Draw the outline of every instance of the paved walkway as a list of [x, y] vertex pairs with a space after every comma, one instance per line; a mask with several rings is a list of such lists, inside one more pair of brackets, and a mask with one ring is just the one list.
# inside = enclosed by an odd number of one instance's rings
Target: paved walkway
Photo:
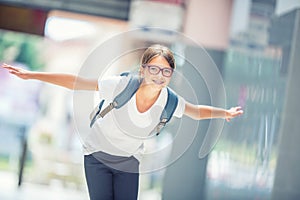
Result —
[[[59, 182], [56, 183], [54, 182], [49, 185], [42, 185], [30, 183], [25, 181], [19, 189], [17, 183], [17, 174], [12, 173], [4, 171], [0, 171], [0, 200], [89, 200], [88, 195], [86, 189], [72, 189], [63, 187]], [[149, 190], [144, 190], [140, 195], [139, 200], [161, 200], [160, 194], [158, 192]]]
[[26, 182], [25, 181], [19, 189], [17, 186], [17, 175], [12, 173], [0, 171], [0, 199], [3, 200], [42, 200], [40, 199], [47, 200], [88, 200], [88, 195], [86, 191], [82, 190], [70, 189], [62, 187], [59, 183], [54, 183], [50, 185], [40, 185]]

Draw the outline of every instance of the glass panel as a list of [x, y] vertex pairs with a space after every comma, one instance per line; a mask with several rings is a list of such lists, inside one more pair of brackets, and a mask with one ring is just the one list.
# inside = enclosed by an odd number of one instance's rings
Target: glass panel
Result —
[[[293, 11], [282, 16], [273, 16], [272, 21], [270, 15], [261, 16], [257, 18], [259, 13], [266, 11], [271, 8], [255, 5], [259, 7], [252, 6], [252, 9], [256, 9], [254, 15], [251, 9], [249, 28], [246, 32], [237, 36], [233, 36], [230, 46], [226, 51], [226, 57], [224, 63], [224, 79], [227, 95], [227, 106], [241, 105], [245, 112], [242, 117], [234, 119], [232, 122], [225, 125], [222, 137], [209, 157], [207, 168], [206, 185], [206, 200], [227, 199], [262, 199], [266, 200], [271, 198], [279, 149], [278, 149], [280, 125], [282, 121], [282, 113], [286, 90], [287, 76], [287, 71], [292, 40], [293, 35], [294, 23], [296, 15], [291, 14]], [[259, 36], [261, 35], [266, 37], [264, 41]]]

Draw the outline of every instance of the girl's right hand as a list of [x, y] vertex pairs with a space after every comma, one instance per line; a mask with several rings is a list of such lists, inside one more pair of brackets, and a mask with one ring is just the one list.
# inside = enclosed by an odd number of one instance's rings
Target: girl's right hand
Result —
[[30, 76], [31, 72], [27, 70], [17, 67], [12, 66], [4, 63], [2, 66], [4, 68], [8, 70], [8, 72], [22, 79], [26, 79], [25, 80], [30, 78]]

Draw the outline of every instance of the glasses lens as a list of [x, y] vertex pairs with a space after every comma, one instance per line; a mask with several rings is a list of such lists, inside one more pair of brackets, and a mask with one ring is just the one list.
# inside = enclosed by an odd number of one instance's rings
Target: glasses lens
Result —
[[150, 65], [149, 67], [148, 65], [149, 72], [154, 75], [158, 74], [160, 70], [160, 68], [156, 66], [152, 65]]
[[148, 69], [149, 73], [153, 75], [157, 75], [160, 71], [162, 71], [162, 75], [166, 77], [168, 77], [172, 76], [173, 70], [172, 68], [161, 68], [155, 65], [143, 65], [143, 67], [148, 67]]
[[162, 70], [162, 74], [167, 77], [170, 77], [172, 74], [173, 70], [169, 68], [165, 68]]

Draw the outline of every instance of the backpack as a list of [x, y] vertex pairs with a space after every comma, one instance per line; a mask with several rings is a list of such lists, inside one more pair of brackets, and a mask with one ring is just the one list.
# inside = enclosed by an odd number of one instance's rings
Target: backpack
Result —
[[[141, 83], [141, 82], [140, 78], [128, 72], [125, 72], [120, 75], [123, 76], [129, 76], [130, 78], [126, 86], [114, 99], [108, 106], [101, 111], [102, 107], [103, 104], [105, 100], [101, 100], [97, 107], [94, 110], [90, 115], [91, 123], [90, 121], [90, 125], [91, 129], [93, 125], [97, 119], [102, 118], [113, 109], [118, 109], [125, 105], [131, 98], [136, 92], [139, 87]], [[178, 103], [178, 98], [176, 94], [169, 88], [167, 87], [168, 96], [166, 104], [162, 112], [160, 117], [160, 121], [150, 134], [151, 135], [153, 134], [158, 135], [162, 129], [170, 120], [172, 118], [173, 114], [174, 113]]]

